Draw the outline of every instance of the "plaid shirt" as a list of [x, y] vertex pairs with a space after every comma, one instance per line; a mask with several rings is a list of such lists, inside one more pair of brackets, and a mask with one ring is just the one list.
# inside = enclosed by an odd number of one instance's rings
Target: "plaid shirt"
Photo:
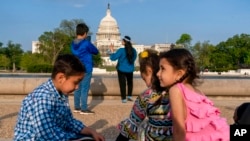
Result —
[[17, 123], [15, 129], [14, 136], [14, 140], [22, 140], [29, 141], [27, 140], [46, 141], [64, 141], [76, 137], [85, 126], [81, 121], [74, 119], [70, 109], [68, 101], [68, 97], [62, 94], [59, 94], [54, 85], [51, 79], [50, 79], [38, 87], [23, 100], [21, 108], [19, 113]]

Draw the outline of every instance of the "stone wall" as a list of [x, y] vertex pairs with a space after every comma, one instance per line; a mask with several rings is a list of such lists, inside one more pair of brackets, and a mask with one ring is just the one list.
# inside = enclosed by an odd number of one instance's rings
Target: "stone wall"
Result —
[[[198, 86], [198, 90], [199, 88], [204, 94], [214, 96], [250, 96], [250, 79], [204, 79], [202, 85]], [[27, 94], [33, 90], [36, 87], [47, 80], [49, 78], [13, 78], [3, 77], [1, 78], [0, 79], [0, 94]], [[94, 76], [91, 81], [90, 95], [97, 96], [118, 96], [120, 95], [119, 86], [118, 82], [117, 77], [112, 76], [114, 77], [104, 76], [106, 77], [98, 76]], [[140, 77], [136, 77], [135, 79], [134, 77], [134, 86], [133, 95], [137, 95], [144, 91], [146, 88], [146, 86], [144, 82]]]

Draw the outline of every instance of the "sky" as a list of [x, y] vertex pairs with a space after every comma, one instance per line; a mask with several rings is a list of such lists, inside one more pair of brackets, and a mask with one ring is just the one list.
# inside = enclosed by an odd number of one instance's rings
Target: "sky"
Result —
[[182, 34], [187, 33], [192, 37], [192, 44], [199, 42], [209, 41], [211, 44], [215, 45], [232, 37], [235, 35], [246, 34], [250, 34], [250, 0], [4, 0], [0, 1], [0, 41], [6, 46], [9, 40], [16, 44], [21, 44], [23, 50], [25, 51], [32, 50], [32, 41], [37, 41], [42, 34], [47, 31], [54, 31], [54, 29], [59, 27], [62, 20], [66, 20], [81, 19], [89, 26], [92, 33], [92, 41], [95, 41], [95, 38], [98, 27], [102, 18], [105, 17], [108, 3], [110, 2], [111, 14], [116, 20], [120, 30], [121, 36], [129, 35], [132, 41], [137, 44], [150, 45], [157, 43], [174, 43], [179, 39]]

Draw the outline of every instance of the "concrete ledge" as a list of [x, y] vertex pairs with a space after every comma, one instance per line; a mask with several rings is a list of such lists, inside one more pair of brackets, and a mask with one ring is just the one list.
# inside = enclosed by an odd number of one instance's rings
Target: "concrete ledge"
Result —
[[199, 89], [207, 95], [216, 96], [250, 96], [250, 79], [205, 79], [201, 86], [198, 86], [198, 90]]
[[[250, 96], [250, 79], [235, 79], [221, 78], [219, 79], [204, 79], [202, 85], [201, 85], [197, 87], [207, 95], [216, 96]], [[20, 78], [2, 77], [0, 80], [0, 94], [27, 94], [29, 93], [36, 87], [47, 80], [49, 78]], [[91, 82], [90, 95], [93, 96], [120, 96], [120, 93], [118, 80], [116, 76], [105, 76], [100, 75], [96, 76], [93, 76]], [[134, 84], [133, 95], [138, 95], [143, 92], [146, 88], [146, 86], [143, 80], [139, 77], [135, 77], [134, 80]]]
[[[27, 94], [29, 93], [35, 88], [39, 85], [48, 80], [48, 78], [14, 78], [4, 77], [0, 79], [0, 94]], [[90, 95], [97, 96], [106, 96], [104, 95], [111, 96], [116, 96], [120, 95], [119, 85], [117, 77], [111, 76], [112, 77], [93, 76], [92, 80], [91, 81]], [[134, 85], [133, 94], [136, 95], [140, 94], [142, 91], [146, 89], [146, 86], [144, 82], [141, 78], [135, 78], [134, 81]]]

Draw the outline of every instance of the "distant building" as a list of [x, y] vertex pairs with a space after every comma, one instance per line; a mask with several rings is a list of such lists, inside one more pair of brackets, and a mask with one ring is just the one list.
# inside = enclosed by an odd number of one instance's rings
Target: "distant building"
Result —
[[39, 53], [38, 46], [39, 48], [39, 41], [32, 41], [32, 53]]
[[[102, 18], [98, 28], [98, 30], [96, 34], [96, 39], [95, 44], [100, 52], [101, 56], [103, 60], [103, 65], [110, 65], [112, 66], [117, 64], [117, 61], [112, 61], [109, 59], [109, 55], [107, 54], [107, 50], [108, 50], [110, 45], [113, 44], [114, 44], [115, 51], [116, 50], [121, 47], [122, 47], [121, 40], [121, 33], [120, 33], [118, 24], [115, 18], [111, 16], [111, 12], [110, 5], [109, 3], [108, 5], [105, 18]], [[136, 50], [138, 54], [139, 53], [143, 51], [144, 49], [148, 48], [152, 48], [159, 51], [165, 50], [169, 50], [171, 44], [156, 44], [152, 46], [139, 45], [133, 44], [133, 46]], [[136, 65], [138, 65], [138, 60], [136, 60]]]
[[152, 48], [150, 47], [152, 46], [140, 45], [133, 44], [132, 46], [134, 47], [138, 54], [148, 48]]
[[96, 41], [95, 43], [100, 52], [101, 56], [104, 57], [108, 57], [107, 53], [107, 49], [108, 51], [110, 45], [113, 44], [114, 46], [114, 50], [117, 50], [121, 45], [121, 36], [118, 25], [116, 19], [111, 16], [111, 12], [110, 5], [109, 3], [107, 8], [106, 15], [104, 18], [103, 17], [99, 25], [98, 30], [96, 34]]
[[105, 56], [107, 57], [101, 57], [103, 61], [102, 65], [103, 64], [105, 66], [115, 66], [117, 63], [117, 61], [111, 61], [109, 57], [110, 56]]
[[152, 45], [152, 49], [159, 51], [157, 52], [167, 51], [171, 49], [171, 45], [173, 44], [166, 43], [164, 44], [156, 44]]
[[137, 58], [135, 62], [135, 65], [138, 66], [139, 66], [138, 55], [138, 54], [148, 48], [151, 48], [151, 46], [139, 45], [133, 44], [132, 46], [134, 47], [137, 53]]
[[250, 69], [238, 69], [237, 72], [241, 74], [248, 75], [250, 75]]
[[[115, 66], [117, 63], [117, 61], [111, 61], [109, 58], [109, 54], [108, 56], [107, 51], [112, 43], [114, 46], [114, 48], [115, 52], [118, 48], [122, 47], [121, 37], [121, 33], [120, 33], [118, 24], [116, 20], [111, 14], [110, 4], [108, 4], [106, 12], [106, 14], [101, 20], [99, 25], [98, 30], [96, 34], [96, 39], [93, 43], [95, 44], [99, 51], [101, 55], [101, 57], [103, 61], [103, 65], [111, 66]], [[149, 48], [157, 50], [159, 52], [170, 50], [173, 45], [174, 44], [165, 43], [161, 44], [147, 45], [139, 45], [135, 44], [132, 37], [132, 45], [136, 50], [138, 54], [137, 55], [145, 49]], [[38, 47], [39, 45], [39, 41], [32, 41], [32, 53], [39, 53]], [[137, 67], [138, 65], [138, 56], [136, 61], [135, 63]]]

